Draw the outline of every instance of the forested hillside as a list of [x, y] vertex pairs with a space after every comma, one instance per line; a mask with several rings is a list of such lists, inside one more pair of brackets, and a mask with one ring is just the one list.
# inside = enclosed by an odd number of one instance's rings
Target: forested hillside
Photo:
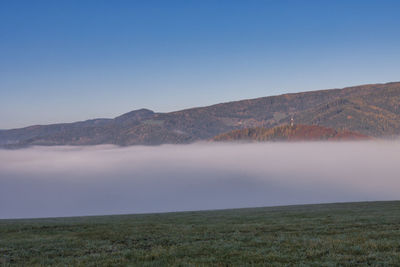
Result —
[[155, 145], [169, 143], [189, 143], [200, 140], [207, 140], [221, 134], [234, 130], [257, 127], [272, 128], [276, 126], [288, 124], [292, 116], [297, 124], [324, 126], [339, 131], [354, 131], [368, 136], [386, 138], [398, 136], [400, 132], [400, 82], [394, 83], [367, 85], [337, 89], [314, 91], [258, 98], [218, 104], [206, 107], [193, 108], [169, 113], [158, 113], [145, 109], [133, 111], [112, 119], [95, 119], [82, 122], [32, 126], [25, 128], [0, 131], [0, 146], [7, 147], [20, 147], [32, 145], [91, 145], [100, 144], [133, 145]]

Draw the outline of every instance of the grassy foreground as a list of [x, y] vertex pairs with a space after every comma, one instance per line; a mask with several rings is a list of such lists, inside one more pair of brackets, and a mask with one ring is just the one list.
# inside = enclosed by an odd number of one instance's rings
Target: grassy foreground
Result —
[[360, 264], [367, 265], [400, 265], [400, 200], [391, 202], [375, 202], [310, 205], [244, 209], [156, 214], [42, 219], [16, 220], [0, 220], [0, 266], [17, 265], [79, 265], [83, 266], [104, 265], [126, 265], [149, 266], [182, 265], [217, 265], [221, 266], [242, 265], [304, 265], [327, 266]]

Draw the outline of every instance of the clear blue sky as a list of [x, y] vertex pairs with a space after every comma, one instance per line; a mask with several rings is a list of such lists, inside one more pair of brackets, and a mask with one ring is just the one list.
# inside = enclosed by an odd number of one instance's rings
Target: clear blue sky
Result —
[[67, 0], [49, 1], [1, 0], [0, 5], [0, 129], [58, 122], [69, 122], [98, 117], [114, 117], [128, 111], [144, 107], [157, 111], [168, 111], [229, 101], [300, 91], [342, 87], [352, 85], [400, 80], [400, 1], [370, 0], [354, 1], [247, 0], [237, 1], [230, 0], [134, 1]]

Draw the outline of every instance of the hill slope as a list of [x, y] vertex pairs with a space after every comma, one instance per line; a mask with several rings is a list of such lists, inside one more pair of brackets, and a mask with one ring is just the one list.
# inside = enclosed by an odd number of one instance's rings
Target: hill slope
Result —
[[218, 135], [211, 140], [216, 141], [316, 141], [327, 140], [331, 141], [336, 140], [367, 140], [371, 138], [361, 134], [349, 131], [338, 131], [330, 128], [313, 125], [284, 125], [271, 128], [261, 128], [263, 127], [241, 129]]
[[338, 130], [344, 129], [375, 137], [392, 137], [400, 134], [400, 82], [394, 83], [367, 85], [337, 89], [315, 91], [266, 97], [225, 103], [204, 107], [190, 109], [167, 113], [158, 113], [145, 109], [133, 111], [113, 119], [98, 119], [81, 122], [36, 126], [18, 129], [0, 131], [0, 146], [17, 147], [32, 145], [88, 145], [101, 144], [134, 145], [138, 144], [149, 145], [154, 145], [166, 143], [188, 143], [200, 140], [207, 140], [219, 134], [242, 128], [261, 127], [271, 128], [289, 122], [291, 116], [295, 117], [296, 123], [310, 125], [320, 125]]
[[400, 262], [399, 248], [400, 230], [400, 201], [394, 202], [380, 202], [346, 203], [209, 211], [134, 215], [64, 218], [54, 218], [23, 220], [0, 220], [0, 264], [22, 266], [44, 265], [59, 266], [124, 266], [128, 265], [143, 266], [223, 266], [263, 266], [267, 265], [280, 266], [351, 266], [356, 265], [387, 266], [398, 266]]

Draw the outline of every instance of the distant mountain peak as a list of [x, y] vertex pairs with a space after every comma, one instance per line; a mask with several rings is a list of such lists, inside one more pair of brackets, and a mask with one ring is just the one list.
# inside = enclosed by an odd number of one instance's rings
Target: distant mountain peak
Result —
[[129, 121], [136, 121], [151, 118], [155, 113], [151, 110], [143, 108], [142, 109], [134, 110], [114, 118], [114, 120], [118, 122]]
[[145, 115], [154, 114], [154, 111], [153, 111], [145, 108], [141, 108], [141, 109], [134, 110], [123, 114], [115, 118], [116, 119], [123, 117], [134, 116], [138, 116]]

